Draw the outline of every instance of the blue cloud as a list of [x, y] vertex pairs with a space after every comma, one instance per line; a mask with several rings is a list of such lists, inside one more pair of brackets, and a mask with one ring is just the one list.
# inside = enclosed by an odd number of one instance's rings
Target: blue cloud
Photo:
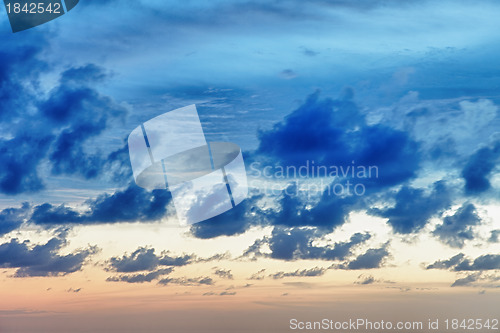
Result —
[[379, 208], [374, 208], [367, 211], [371, 214], [389, 219], [387, 222], [392, 227], [395, 232], [403, 234], [415, 233], [422, 229], [428, 222], [431, 217], [438, 215], [444, 210], [450, 206], [451, 202], [449, 190], [443, 181], [434, 183], [432, 191], [427, 195], [423, 189], [415, 189], [404, 185], [396, 194], [394, 198], [396, 202], [395, 207]]
[[489, 179], [497, 165], [497, 162], [500, 158], [500, 140], [491, 147], [484, 147], [475, 152], [469, 159], [462, 171], [462, 176], [465, 180], [465, 190], [466, 194], [470, 195], [483, 193], [491, 188], [491, 184]]
[[475, 271], [496, 270], [500, 269], [500, 254], [488, 254], [480, 256], [473, 260], [468, 258], [466, 258], [464, 254], [461, 253], [453, 257], [448, 260], [442, 261], [438, 261], [426, 267], [428, 269], [447, 269], [458, 272], [463, 271]]
[[[367, 233], [355, 233], [347, 242], [338, 242], [330, 245], [322, 246], [313, 245], [314, 242], [322, 239], [325, 234], [317, 229], [295, 227], [291, 228], [275, 227], [272, 232], [271, 236], [258, 241], [248, 249], [245, 252], [244, 256], [262, 256], [289, 261], [294, 260], [326, 260], [330, 261], [337, 260], [344, 260], [352, 254], [352, 250], [358, 246], [364, 243], [372, 237]], [[260, 249], [265, 245], [269, 246], [271, 254], [263, 254]]]
[[387, 249], [388, 243], [382, 247], [374, 249], [368, 249], [365, 253], [360, 255], [346, 265], [340, 265], [339, 268], [346, 269], [354, 270], [367, 269], [371, 269], [380, 268], [383, 264], [386, 258], [390, 255]]
[[111, 195], [105, 194], [93, 200], [89, 200], [85, 203], [89, 206], [88, 212], [81, 213], [65, 205], [55, 206], [47, 203], [34, 207], [33, 212], [29, 222], [40, 225], [50, 226], [80, 224], [111, 223], [144, 221], [143, 222], [159, 220], [167, 214], [167, 206], [171, 199], [170, 191], [160, 190], [147, 191], [135, 185], [131, 185], [125, 189], [117, 191]]
[[259, 136], [260, 142], [256, 158], [262, 155], [284, 166], [298, 166], [305, 165], [307, 161], [315, 161], [316, 165], [344, 167], [352, 166], [353, 162], [364, 167], [375, 166], [379, 169], [378, 176], [365, 181], [369, 191], [401, 183], [416, 176], [420, 160], [419, 146], [406, 133], [380, 124], [368, 125], [363, 115], [356, 104], [351, 99], [350, 94], [346, 94], [344, 99], [337, 100], [327, 99], [321, 100], [318, 91], [308, 97], [305, 103], [286, 117], [283, 122], [276, 123], [270, 131], [260, 131]]
[[437, 225], [433, 233], [436, 236], [444, 243], [456, 248], [462, 248], [464, 245], [466, 240], [472, 240], [475, 235], [472, 227], [481, 224], [481, 219], [477, 214], [474, 204], [464, 204], [456, 211], [454, 215], [448, 216], [443, 219], [443, 224]]
[[29, 213], [30, 208], [28, 203], [23, 203], [20, 208], [9, 208], [5, 209], [0, 212], [0, 236], [8, 233], [19, 228], [27, 217]]
[[109, 269], [117, 272], [121, 272], [125, 273], [130, 272], [147, 271], [151, 271], [155, 269], [159, 266], [186, 266], [197, 258], [193, 255], [185, 255], [177, 257], [172, 257], [167, 253], [163, 253], [160, 255], [155, 255], [155, 249], [151, 248], [145, 248], [141, 247], [129, 255], [124, 255], [121, 257], [114, 257], [109, 260]]
[[66, 245], [66, 241], [60, 237], [54, 237], [45, 244], [29, 247], [29, 241], [20, 243], [17, 239], [11, 239], [9, 243], [0, 244], [0, 266], [7, 268], [18, 268], [14, 276], [17, 277], [46, 276], [57, 276], [69, 274], [81, 270], [83, 265], [88, 257], [98, 251], [95, 247], [76, 251], [72, 253], [63, 255], [58, 253], [61, 248]]

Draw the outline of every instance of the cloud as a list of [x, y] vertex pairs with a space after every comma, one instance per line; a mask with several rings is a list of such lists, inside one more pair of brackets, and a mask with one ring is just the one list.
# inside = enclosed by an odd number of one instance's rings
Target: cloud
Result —
[[20, 208], [9, 208], [5, 209], [0, 212], [0, 236], [8, 233], [20, 227], [23, 222], [27, 217], [29, 215], [29, 211], [30, 207], [28, 203], [23, 203]]
[[489, 239], [488, 240], [489, 243], [498, 243], [499, 241], [500, 234], [500, 230], [493, 230], [492, 232], [491, 230], [491, 235]]
[[443, 221], [443, 224], [437, 225], [433, 233], [436, 236], [444, 243], [452, 247], [461, 248], [464, 246], [466, 240], [472, 240], [475, 235], [472, 226], [480, 225], [481, 220], [477, 213], [474, 205], [469, 203], [464, 203], [453, 215], [445, 217]]
[[75, 251], [69, 254], [59, 254], [59, 251], [68, 243], [61, 237], [54, 237], [45, 244], [41, 245], [30, 246], [29, 240], [21, 243], [18, 239], [11, 239], [9, 243], [0, 244], [0, 267], [9, 268], [18, 268], [13, 277], [53, 276], [58, 276], [70, 274], [81, 270], [84, 264], [89, 257], [97, 252], [97, 248], [92, 247]]
[[406, 133], [380, 124], [368, 125], [361, 111], [348, 94], [343, 99], [337, 100], [328, 99], [320, 100], [318, 92], [309, 96], [305, 103], [286, 117], [283, 121], [275, 124], [271, 130], [259, 132], [260, 143], [256, 153], [270, 159], [274, 162], [284, 166], [302, 166], [308, 161], [315, 161], [316, 165], [344, 167], [352, 166], [353, 161], [358, 165], [367, 167], [376, 166], [379, 170], [378, 177], [363, 180], [371, 192], [384, 187], [399, 184], [414, 177], [419, 167], [419, 156], [418, 145]]
[[496, 270], [500, 269], [500, 255], [496, 254], [489, 254], [480, 256], [473, 260], [466, 258], [464, 254], [459, 254], [447, 260], [443, 261], [438, 261], [426, 267], [428, 269], [449, 269], [453, 271], [475, 271]]
[[109, 269], [118, 272], [127, 272], [150, 271], [155, 269], [159, 266], [184, 266], [189, 264], [197, 258], [193, 255], [185, 255], [176, 257], [170, 256], [168, 252], [164, 252], [158, 256], [155, 253], [155, 249], [140, 247], [129, 255], [124, 255], [121, 257], [114, 257], [109, 260]]
[[[270, 237], [266, 237], [257, 241], [244, 252], [244, 256], [249, 256], [251, 255], [268, 257], [276, 259], [289, 260], [307, 260], [311, 259], [328, 260], [342, 260], [351, 255], [351, 250], [357, 246], [365, 242], [371, 238], [370, 234], [366, 233], [357, 233], [351, 236], [350, 240], [345, 242], [337, 242], [332, 245], [320, 246], [313, 245], [313, 242], [320, 240], [324, 236], [323, 232], [316, 229], [308, 228], [289, 228], [275, 227]], [[261, 248], [266, 245], [270, 247], [271, 253], [262, 253]]]
[[321, 228], [324, 231], [331, 231], [345, 223], [349, 212], [353, 209], [357, 203], [358, 198], [351, 196], [343, 197], [333, 194], [329, 186], [325, 189], [319, 201], [311, 207], [309, 202], [304, 202], [300, 199], [297, 185], [293, 184], [287, 187], [282, 193], [278, 205], [278, 210], [274, 212], [266, 211], [266, 217], [270, 224], [278, 226], [295, 227], [308, 226]]
[[226, 291], [218, 293], [214, 292], [208, 292], [203, 294], [203, 296], [233, 296], [237, 294], [236, 292], [229, 292]]
[[158, 283], [162, 285], [175, 284], [185, 286], [195, 286], [210, 285], [214, 285], [214, 281], [212, 278], [208, 277], [204, 277], [188, 278], [184, 277], [182, 278], [166, 278], [159, 281]]
[[[49, 67], [36, 58], [40, 50], [35, 42], [33, 47], [24, 51], [13, 47], [20, 53], [14, 56], [24, 58], [25, 66], [32, 66], [30, 71], [16, 70], [16, 61], [13, 62], [13, 68], [0, 68], [0, 71], [11, 69], [10, 73], [0, 73], [0, 85], [5, 92], [0, 94], [0, 100], [15, 111], [9, 110], [9, 124], [0, 140], [0, 192], [11, 195], [28, 192], [37, 192], [45, 188], [39, 165], [46, 160], [53, 175], [79, 175], [85, 178], [94, 178], [103, 173], [104, 166], [110, 163], [111, 152], [104, 154], [87, 144], [89, 140], [101, 134], [109, 125], [110, 120], [125, 116], [126, 109], [102, 94], [92, 87], [107, 76], [100, 67], [90, 64], [85, 66], [70, 68], [61, 74], [61, 80], [49, 93], [46, 99], [39, 97], [45, 95], [39, 88], [38, 76], [30, 72], [46, 73]], [[12, 85], [18, 88], [15, 96], [3, 85]], [[0, 53], [0, 60], [11, 59], [10, 53]], [[0, 118], [7, 109], [0, 107]]]
[[483, 193], [491, 188], [490, 178], [495, 168], [500, 157], [500, 141], [498, 141], [490, 147], [485, 147], [478, 150], [471, 156], [462, 171], [462, 176], [465, 180], [465, 191], [467, 195], [473, 195]]
[[291, 69], [286, 69], [282, 71], [281, 71], [279, 75], [280, 77], [284, 79], [289, 80], [293, 79], [297, 77], [297, 74]]
[[432, 264], [427, 266], [426, 269], [448, 269], [457, 265], [464, 259], [465, 255], [462, 253], [460, 253], [451, 258], [447, 260], [441, 260], [437, 261]]
[[358, 280], [354, 282], [354, 284], [365, 285], [367, 285], [372, 284], [376, 282], [375, 278], [371, 275], [365, 275], [361, 274], [363, 275], [358, 276]]
[[79, 293], [82, 289], [83, 288], [72, 289], [74, 288], [70, 288], [66, 291], [69, 293]]
[[306, 259], [337, 260], [341, 260], [351, 254], [351, 249], [358, 245], [367, 241], [371, 237], [368, 233], [363, 234], [359, 233], [354, 234], [348, 242], [342, 242], [336, 243], [332, 246], [325, 246], [323, 247], [311, 245], [322, 234], [313, 229], [290, 228], [290, 229], [275, 228], [268, 242], [271, 250], [271, 257], [277, 259], [289, 260]]
[[218, 268], [215, 268], [214, 274], [222, 278], [227, 279], [234, 279], [234, 277], [230, 270], [226, 270]]
[[442, 181], [434, 183], [432, 191], [427, 195], [423, 189], [416, 189], [408, 186], [404, 186], [396, 193], [395, 197], [396, 205], [390, 208], [374, 208], [367, 211], [371, 214], [389, 219], [387, 222], [392, 227], [395, 232], [402, 234], [414, 233], [422, 229], [428, 222], [431, 217], [438, 215], [445, 209], [449, 207], [451, 202], [448, 189]]
[[345, 264], [334, 266], [331, 268], [336, 268], [353, 270], [368, 269], [373, 269], [382, 267], [386, 258], [390, 255], [387, 249], [388, 245], [386, 243], [383, 247], [375, 249], [368, 249], [365, 253], [360, 255], [353, 260]]
[[168, 268], [161, 269], [147, 273], [134, 274], [115, 276], [117, 277], [110, 277], [105, 281], [112, 282], [116, 282], [139, 283], [150, 282], [157, 279], [163, 276], [170, 274], [173, 270], [172, 266]]
[[85, 201], [89, 209], [85, 212], [81, 212], [64, 205], [56, 206], [47, 203], [34, 207], [30, 222], [39, 225], [52, 226], [64, 224], [87, 224], [108, 223], [131, 222], [141, 221], [143, 222], [159, 220], [167, 214], [167, 206], [171, 199], [170, 191], [160, 190], [147, 191], [131, 183], [126, 189], [117, 191], [111, 195], [107, 194], [100, 195], [97, 199]]
[[255, 203], [263, 196], [253, 196], [247, 198], [242, 202], [232, 209], [223, 214], [214, 217], [209, 219], [192, 225], [190, 231], [194, 237], [205, 239], [213, 238], [221, 236], [231, 236], [241, 234], [248, 230], [253, 225], [257, 225], [263, 223], [264, 216]]
[[480, 273], [474, 273], [476, 274], [471, 274], [464, 278], [458, 279], [451, 285], [451, 287], [464, 286], [468, 286], [475, 282], [479, 279], [480, 275]]
[[271, 277], [274, 279], [282, 279], [288, 277], [313, 277], [320, 276], [324, 275], [327, 270], [326, 268], [315, 267], [315, 268], [301, 270], [297, 270], [293, 272], [278, 272], [274, 274], [270, 274], [269, 277]]
[[262, 269], [257, 272], [251, 275], [248, 279], [251, 280], [263, 280], [265, 277], [265, 273], [266, 269]]

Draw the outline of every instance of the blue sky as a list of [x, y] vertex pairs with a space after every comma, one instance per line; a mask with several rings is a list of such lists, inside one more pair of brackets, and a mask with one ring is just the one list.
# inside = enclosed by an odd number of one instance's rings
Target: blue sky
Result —
[[[0, 207], [0, 266], [7, 269], [5, 277], [13, 280], [38, 276], [54, 279], [97, 269], [101, 283], [154, 283], [166, 285], [211, 287], [239, 277], [228, 278], [243, 262], [252, 263], [254, 280], [303, 279], [328, 276], [333, 271], [352, 271], [360, 277], [354, 284], [383, 284], [390, 279], [384, 270], [393, 267], [404, 270], [406, 258], [423, 282], [491, 291], [497, 289], [500, 269], [499, 242], [500, 79], [498, 2], [492, 1], [294, 1], [82, 1], [72, 12], [47, 24], [12, 35], [6, 16], [0, 11]], [[229, 141], [241, 145], [249, 170], [252, 162], [263, 166], [300, 166], [309, 160], [326, 166], [376, 165], [381, 177], [361, 180], [367, 190], [365, 196], [331, 196], [327, 191], [334, 183], [312, 194], [294, 191], [293, 179], [264, 181], [280, 184], [281, 190], [270, 195], [259, 193], [258, 185], [243, 204], [219, 217], [176, 231], [169, 244], [153, 245], [153, 240], [138, 238], [128, 245], [125, 240], [114, 248], [93, 229], [103, 225], [107, 233], [157, 228], [159, 224], [176, 224], [169, 192], [143, 190], [133, 183], [126, 144], [127, 135], [139, 124], [162, 113], [196, 103], [208, 141]], [[222, 261], [226, 267], [196, 269], [202, 264]], [[205, 254], [214, 239], [228, 244]], [[420, 258], [417, 250], [405, 249], [406, 245], [426, 247]], [[403, 276], [396, 284], [405, 289], [411, 278]], [[196, 267], [182, 275], [174, 275], [184, 267]], [[199, 292], [221, 295], [226, 290]], [[273, 262], [283, 265], [272, 272]], [[312, 184], [319, 179], [300, 180]]]

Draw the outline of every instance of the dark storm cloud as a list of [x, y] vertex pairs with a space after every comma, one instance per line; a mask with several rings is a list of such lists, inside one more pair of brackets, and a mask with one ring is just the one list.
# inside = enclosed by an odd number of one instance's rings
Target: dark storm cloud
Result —
[[411, 140], [406, 133], [379, 124], [368, 125], [358, 106], [351, 99], [351, 94], [346, 94], [343, 99], [336, 100], [319, 98], [319, 92], [308, 97], [305, 103], [286, 117], [283, 121], [275, 124], [271, 130], [260, 132], [259, 137], [260, 143], [257, 153], [271, 159], [276, 163], [286, 166], [298, 166], [305, 165], [306, 161], [314, 161], [317, 165], [342, 167], [346, 168], [354, 163], [365, 167], [376, 166], [379, 171], [378, 176], [371, 179], [365, 179], [367, 191], [374, 191], [381, 188], [401, 183], [414, 177], [419, 167], [420, 156], [417, 143]]
[[437, 225], [433, 233], [436, 236], [444, 243], [456, 248], [462, 248], [464, 245], [466, 240], [472, 240], [475, 235], [472, 227], [480, 224], [481, 220], [477, 213], [474, 204], [464, 204], [456, 211], [454, 215], [448, 216], [443, 219], [443, 224]]
[[315, 277], [324, 275], [327, 270], [326, 268], [315, 267], [315, 268], [301, 270], [297, 270], [293, 272], [279, 272], [272, 274], [268, 276], [274, 279], [282, 279], [288, 277]]
[[160, 219], [167, 214], [167, 206], [171, 199], [170, 191], [160, 190], [147, 191], [131, 183], [126, 189], [117, 191], [111, 195], [107, 194], [102, 195], [93, 200], [88, 200], [86, 203], [89, 208], [87, 212], [79, 212], [71, 208], [64, 205], [56, 206], [46, 203], [35, 207], [29, 222], [36, 224], [50, 226], [65, 224], [80, 224], [111, 223], [143, 221], [155, 221]]
[[378, 209], [370, 209], [368, 212], [373, 215], [380, 216], [388, 219], [387, 223], [392, 227], [395, 232], [403, 234], [413, 233], [417, 232], [427, 224], [430, 218], [440, 214], [443, 210], [449, 207], [451, 203], [449, 192], [443, 181], [434, 183], [432, 191], [427, 195], [423, 189], [416, 189], [408, 186], [404, 186], [399, 190], [395, 196], [396, 205], [394, 207]]
[[483, 193], [491, 188], [490, 179], [500, 159], [500, 141], [498, 141], [490, 147], [484, 147], [475, 152], [469, 159], [462, 171], [462, 176], [465, 181], [465, 191], [467, 195], [471, 195]]
[[61, 237], [56, 237], [49, 240], [46, 244], [33, 246], [27, 241], [21, 243], [16, 239], [11, 239], [9, 243], [0, 244], [0, 267], [7, 268], [18, 268], [14, 277], [49, 276], [58, 276], [80, 271], [88, 257], [96, 252], [97, 248], [82, 249], [69, 254], [59, 254], [59, 250], [67, 244]]
[[428, 269], [448, 269], [452, 271], [479, 271], [496, 270], [500, 269], [500, 255], [496, 254], [489, 254], [480, 256], [473, 260], [468, 258], [466, 258], [464, 254], [458, 254], [450, 259], [443, 261], [438, 261], [426, 267]]

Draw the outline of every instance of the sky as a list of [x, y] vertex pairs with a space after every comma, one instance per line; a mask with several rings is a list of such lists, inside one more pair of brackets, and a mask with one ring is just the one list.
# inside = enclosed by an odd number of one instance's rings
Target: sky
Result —
[[[289, 320], [353, 319], [426, 321], [430, 319], [465, 318], [498, 319], [500, 276], [500, 116], [499, 3], [492, 1], [377, 1], [313, 0], [117, 1], [82, 0], [72, 11], [44, 25], [13, 34], [3, 6], [0, 14], [0, 332], [263, 332], [289, 332]], [[194, 225], [180, 226], [169, 190], [145, 190], [134, 184], [126, 138], [135, 127], [160, 114], [195, 103], [207, 141], [235, 142], [243, 149], [249, 187], [248, 197], [231, 211]]]

